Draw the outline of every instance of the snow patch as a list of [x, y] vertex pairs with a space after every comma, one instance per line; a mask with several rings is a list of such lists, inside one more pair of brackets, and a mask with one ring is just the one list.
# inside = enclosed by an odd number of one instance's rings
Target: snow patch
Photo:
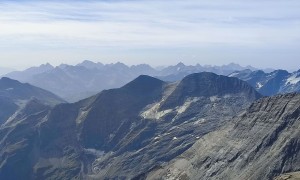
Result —
[[233, 96], [229, 94], [227, 94], [222, 97], [227, 98], [231, 98]]
[[206, 120], [203, 118], [202, 118], [198, 120], [193, 123], [195, 125], [199, 125], [205, 122]]
[[256, 84], [257, 89], [260, 89], [263, 85], [259, 82]]
[[178, 106], [176, 109], [176, 110], [178, 114], [182, 114], [184, 112], [189, 108], [192, 103], [196, 102], [201, 98], [195, 97], [197, 98], [191, 98], [187, 99], [183, 105], [182, 106]]
[[300, 77], [297, 77], [298, 74], [295, 74], [293, 75], [287, 79], [285, 84], [288, 85], [289, 84], [293, 84], [293, 85], [298, 83], [300, 81]]
[[178, 138], [177, 137], [173, 137], [173, 140], [177, 140]]
[[237, 72], [235, 72], [231, 74], [227, 77], [234, 77], [240, 73]]
[[94, 155], [98, 157], [103, 156], [105, 153], [106, 152], [94, 149], [84, 149], [84, 152], [88, 154]]
[[158, 136], [153, 139], [156, 140], [157, 140], [161, 137], [159, 136]]
[[109, 136], [110, 139], [114, 138], [115, 134], [111, 133]]
[[130, 130], [131, 131], [136, 127], [136, 123], [134, 121], [131, 125]]
[[177, 112], [177, 115], [184, 113], [190, 106], [192, 103], [196, 102], [201, 98], [197, 97], [194, 97], [196, 98], [188, 98], [182, 106], [178, 106], [174, 109], [169, 109], [161, 111], [159, 111], [160, 106], [164, 99], [160, 102], [149, 105], [147, 110], [141, 112], [140, 116], [144, 118], [145, 119], [154, 119], [158, 120], [160, 119], [167, 114], [168, 114], [174, 111]]
[[158, 111], [158, 108], [159, 110], [161, 103], [165, 100], [163, 99], [162, 101], [154, 104], [151, 104], [149, 109], [141, 113], [140, 116], [141, 116], [145, 119], [154, 119], [158, 120], [160, 119], [167, 114], [173, 111], [171, 110], [173, 109], [169, 109], [162, 111]]
[[14, 88], [7, 88], [6, 91], [10, 91], [14, 90]]
[[216, 96], [211, 96], [210, 99], [211, 102], [215, 102], [221, 99]]

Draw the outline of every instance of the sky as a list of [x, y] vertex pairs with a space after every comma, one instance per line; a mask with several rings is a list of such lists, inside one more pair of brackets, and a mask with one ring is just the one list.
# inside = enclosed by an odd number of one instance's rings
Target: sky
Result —
[[212, 1], [204, 0], [100, 0], [96, 1], [88, 0], [83, 1], [77, 0], [52, 1], [24, 0], [0, 0], [0, 67], [9, 67], [21, 69], [42, 64], [48, 62], [53, 65], [58, 65], [62, 63], [75, 64], [85, 60], [106, 63], [122, 62], [129, 65], [145, 63], [155, 66], [174, 64], [181, 62], [186, 64], [221, 65], [233, 62], [244, 66], [249, 65], [261, 68], [270, 68], [294, 70], [300, 68], [300, 0], [216, 0]]

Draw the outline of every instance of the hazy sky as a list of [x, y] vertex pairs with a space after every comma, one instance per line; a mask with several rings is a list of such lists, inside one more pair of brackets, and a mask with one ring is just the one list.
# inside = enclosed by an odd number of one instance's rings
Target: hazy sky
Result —
[[48, 62], [55, 65], [62, 63], [75, 64], [86, 59], [107, 63], [120, 61], [127, 64], [147, 63], [153, 65], [175, 64], [180, 61], [186, 64], [206, 64], [219, 65], [234, 62], [243, 65], [250, 65], [258, 67], [268, 67], [290, 69], [300, 69], [300, 0], [253, 0], [249, 1], [241, 0], [121, 0], [75, 1], [62, 1], [12, 0], [8, 1], [2, 0], [0, 4], [0, 66], [19, 68], [23, 68]]

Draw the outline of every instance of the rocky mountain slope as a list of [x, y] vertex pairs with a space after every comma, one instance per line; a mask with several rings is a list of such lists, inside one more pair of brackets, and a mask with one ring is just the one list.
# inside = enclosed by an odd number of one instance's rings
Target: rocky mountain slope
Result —
[[6, 121], [11, 115], [33, 98], [37, 99], [43, 103], [49, 105], [53, 105], [53, 106], [59, 103], [65, 102], [64, 100], [53, 94], [47, 91], [33, 86], [29, 84], [25, 84], [18, 82], [18, 81], [7, 78], [1, 78], [0, 81], [0, 125]]
[[241, 71], [235, 72], [229, 75], [231, 77], [236, 77], [247, 82], [259, 92], [264, 95], [269, 96], [277, 94], [281, 94], [295, 92], [300, 92], [300, 70], [292, 73], [290, 73], [284, 70], [278, 70], [268, 73], [262, 72], [264, 71], [258, 71], [245, 70]]
[[229, 179], [233, 180], [246, 179], [252, 180], [261, 179], [271, 179], [280, 174], [288, 172], [299, 171], [300, 167], [299, 153], [300, 141], [299, 137], [300, 115], [300, 94], [287, 94], [285, 95], [278, 95], [273, 97], [263, 98], [255, 102], [243, 113], [237, 116], [226, 125], [218, 130], [210, 133], [200, 139], [188, 150], [165, 166], [157, 169], [148, 174], [148, 179]]
[[194, 66], [189, 66], [179, 63], [176, 65], [166, 67], [160, 70], [155, 69], [148, 65], [144, 64], [129, 66], [119, 62], [114, 64], [108, 64], [96, 63], [87, 60], [74, 66], [65, 64], [55, 67], [49, 64], [45, 64], [38, 67], [33, 67], [23, 71], [18, 71], [7, 74], [5, 76], [22, 82], [26, 82], [50, 91], [56, 94], [70, 102], [75, 102], [93, 95], [105, 89], [118, 88], [133, 80], [140, 75], [147, 75], [159, 77], [159, 79], [166, 81], [178, 81], [189, 74], [207, 71], [208, 72], [213, 72], [217, 74], [226, 75], [237, 70], [241, 70], [254, 67], [242, 67], [236, 64], [231, 63], [231, 64], [220, 66], [202, 66], [198, 64]]
[[236, 78], [231, 78], [210, 73], [191, 74], [178, 83], [169, 83], [147, 76], [140, 76], [133, 81], [118, 89], [105, 90], [94, 96], [76, 103], [58, 105], [53, 108], [42, 105], [37, 101], [30, 102], [35, 105], [27, 106], [8, 122], [0, 128], [0, 179], [106, 179], [123, 179], [140, 178], [144, 176], [146, 172], [171, 160], [188, 149], [199, 139], [204, 135], [217, 129], [233, 116], [242, 111], [255, 100], [262, 96], [246, 83]]

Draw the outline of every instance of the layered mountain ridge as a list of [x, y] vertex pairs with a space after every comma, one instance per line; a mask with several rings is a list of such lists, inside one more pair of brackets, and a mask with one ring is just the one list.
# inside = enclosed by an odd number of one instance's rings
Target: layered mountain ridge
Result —
[[[37, 101], [31, 101], [33, 109], [25, 109], [0, 128], [0, 162], [0, 179], [60, 179], [64, 178], [77, 179], [129, 179], [143, 176], [146, 172], [171, 160], [188, 149], [199, 139], [204, 135], [217, 129], [234, 116], [241, 112], [260, 96], [251, 86], [240, 80], [210, 73], [199, 73], [188, 76], [179, 83], [169, 83], [147, 76], [140, 76], [133, 81], [118, 89], [106, 90], [92, 97], [70, 104], [61, 104], [52, 108], [41, 104], [40, 109]], [[213, 90], [208, 94], [204, 91], [195, 93], [191, 90], [197, 90], [205, 85]], [[171, 100], [180, 97], [180, 102]], [[18, 162], [18, 169], [13, 167]], [[226, 86], [229, 90], [223, 90]]]
[[142, 74], [156, 77], [164, 81], [178, 81], [189, 74], [203, 72], [211, 72], [222, 75], [226, 75], [235, 71], [250, 68], [255, 71], [255, 68], [251, 67], [243, 67], [237, 64], [231, 64], [220, 66], [202, 66], [198, 64], [194, 66], [188, 65], [184, 65], [183, 63], [179, 63], [176, 65], [163, 68], [159, 70], [152, 67], [146, 64], [144, 64], [129, 66], [119, 62], [114, 64], [108, 64], [96, 63], [86, 60], [74, 66], [72, 65], [62, 64], [56, 67], [49, 64], [44, 64], [38, 67], [32, 67], [23, 71], [17, 71], [9, 73], [4, 76], [37, 86], [52, 92], [70, 102], [74, 102], [96, 94], [105, 89], [118, 88], [126, 84]]

